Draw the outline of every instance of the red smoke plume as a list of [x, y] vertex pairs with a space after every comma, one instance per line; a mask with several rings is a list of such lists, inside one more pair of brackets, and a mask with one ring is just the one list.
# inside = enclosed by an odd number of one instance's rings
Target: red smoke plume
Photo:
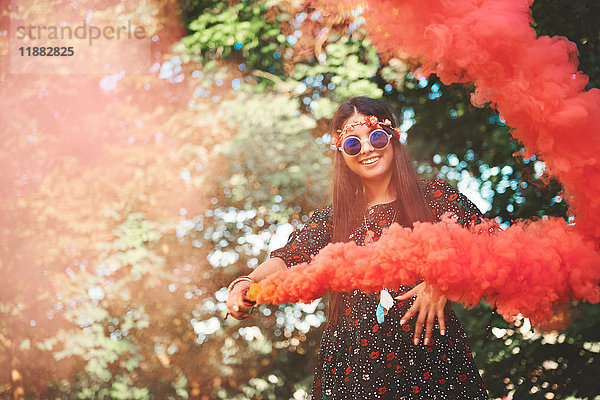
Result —
[[[416, 66], [420, 75], [437, 74], [443, 83], [473, 82], [476, 88], [470, 100], [478, 107], [490, 103], [511, 128], [511, 134], [523, 143], [528, 156], [534, 154], [541, 156], [549, 173], [557, 177], [564, 187], [571, 214], [576, 217], [574, 227], [559, 219], [548, 219], [516, 224], [494, 236], [476, 234], [460, 227], [446, 224], [418, 224], [413, 231], [394, 226], [375, 244], [361, 248], [352, 243], [330, 245], [323, 249], [309, 265], [302, 265], [268, 278], [252, 291], [260, 302], [308, 301], [322, 296], [326, 290], [346, 291], [359, 289], [367, 292], [414, 282], [419, 276], [435, 285], [452, 300], [474, 305], [483, 297], [498, 305], [498, 311], [506, 317], [521, 313], [538, 323], [548, 321], [552, 315], [552, 309], [572, 298], [600, 302], [600, 254], [597, 248], [600, 229], [600, 90], [584, 91], [589, 78], [577, 69], [577, 46], [562, 37], [537, 37], [531, 25], [530, 0], [379, 0], [366, 2], [344, 1], [348, 8], [363, 5], [367, 34], [379, 53], [395, 57]], [[331, 9], [338, 1], [320, 0], [312, 3]]]
[[473, 82], [476, 88], [470, 99], [474, 105], [480, 107], [489, 102], [512, 129], [511, 134], [522, 142], [528, 155], [538, 154], [546, 164], [546, 170], [563, 184], [571, 213], [575, 215], [577, 228], [580, 233], [596, 239], [600, 238], [600, 184], [600, 161], [600, 89], [584, 90], [589, 78], [578, 70], [577, 46], [562, 37], [537, 36], [531, 25], [531, 0], [396, 0], [370, 1], [364, 11], [367, 33], [378, 51], [418, 65], [420, 74], [427, 76], [431, 73], [437, 74], [443, 83]]
[[260, 303], [306, 302], [319, 298], [329, 289], [336, 291], [349, 291], [357, 289], [367, 292], [377, 291], [384, 287], [392, 288], [412, 284], [421, 277], [438, 288], [450, 300], [474, 306], [484, 297], [498, 307], [498, 312], [506, 318], [521, 313], [536, 323], [549, 322], [555, 307], [571, 298], [585, 300], [594, 303], [600, 301], [600, 256], [594, 244], [560, 219], [552, 218], [529, 223], [518, 223], [494, 235], [482, 234], [478, 224], [471, 231], [453, 223], [417, 223], [413, 229], [394, 224], [373, 244], [358, 246], [353, 242], [329, 244], [319, 252], [312, 261], [272, 275], [251, 289], [251, 294]]

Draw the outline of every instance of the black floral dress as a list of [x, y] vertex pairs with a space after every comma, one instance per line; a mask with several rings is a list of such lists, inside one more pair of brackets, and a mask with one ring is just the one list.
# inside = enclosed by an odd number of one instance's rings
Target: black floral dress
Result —
[[[328, 324], [323, 334], [316, 366], [312, 392], [312, 400], [328, 399], [345, 400], [396, 399], [488, 399], [484, 384], [474, 363], [464, 330], [448, 303], [446, 310], [446, 335], [441, 336], [436, 322], [431, 344], [425, 346], [422, 339], [417, 346], [413, 344], [413, 339], [416, 316], [400, 326], [400, 319], [411, 306], [413, 299], [402, 302], [396, 301], [381, 324], [377, 324], [376, 309], [379, 303], [379, 295], [354, 291], [343, 294], [343, 309], [338, 324]], [[331, 240], [332, 224], [332, 205], [315, 211], [303, 228], [293, 232], [285, 246], [271, 253], [271, 257], [281, 257], [289, 267], [307, 261]], [[427, 200], [437, 218], [446, 212], [452, 212], [464, 226], [480, 222], [481, 213], [466, 197], [444, 181], [422, 181]], [[395, 220], [401, 223], [399, 204], [395, 201], [390, 203], [376, 205], [368, 209], [365, 218], [349, 237], [359, 245], [363, 245], [368, 230], [376, 241], [384, 229]], [[405, 286], [389, 291], [393, 297], [408, 290], [412, 286]]]

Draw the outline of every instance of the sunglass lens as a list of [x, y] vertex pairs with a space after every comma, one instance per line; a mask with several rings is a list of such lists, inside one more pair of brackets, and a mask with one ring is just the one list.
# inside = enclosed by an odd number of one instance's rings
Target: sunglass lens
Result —
[[389, 139], [387, 133], [382, 130], [376, 130], [371, 133], [370, 138], [371, 145], [376, 149], [381, 149], [385, 147], [388, 143]]
[[343, 143], [343, 149], [345, 153], [352, 156], [355, 155], [359, 154], [359, 153], [361, 149], [361, 143], [359, 139], [355, 137], [351, 137], [346, 139]]

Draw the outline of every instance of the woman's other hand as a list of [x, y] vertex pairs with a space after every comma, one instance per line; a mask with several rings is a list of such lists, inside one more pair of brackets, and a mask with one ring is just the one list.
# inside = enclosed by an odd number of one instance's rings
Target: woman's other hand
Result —
[[445, 335], [445, 319], [444, 310], [447, 300], [436, 288], [430, 285], [425, 282], [421, 282], [409, 291], [395, 298], [401, 301], [410, 299], [411, 297], [416, 296], [413, 304], [401, 319], [401, 324], [406, 322], [416, 315], [418, 315], [415, 325], [414, 338], [414, 344], [418, 345], [424, 326], [426, 325], [424, 344], [428, 345], [431, 341], [435, 317], [437, 317], [441, 335]]
[[251, 308], [244, 305], [243, 302], [243, 294], [244, 290], [250, 288], [252, 282], [243, 281], [236, 284], [228, 294], [228, 297], [226, 302], [228, 310], [228, 314], [237, 319], [242, 320], [250, 317], [250, 312]]

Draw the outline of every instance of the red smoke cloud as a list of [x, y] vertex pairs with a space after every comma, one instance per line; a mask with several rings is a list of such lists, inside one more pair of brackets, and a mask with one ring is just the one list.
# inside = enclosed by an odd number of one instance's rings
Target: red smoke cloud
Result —
[[557, 177], [564, 186], [567, 200], [579, 231], [596, 239], [600, 238], [600, 164], [600, 89], [584, 90], [589, 78], [578, 70], [577, 45], [561, 37], [537, 36], [533, 28], [530, 7], [532, 0], [396, 0], [370, 1], [364, 11], [367, 33], [378, 51], [420, 66], [418, 72], [425, 76], [435, 72], [443, 83], [473, 82], [476, 88], [470, 99], [474, 105], [481, 106], [489, 102], [512, 129], [511, 134], [522, 142], [528, 155], [537, 154], [542, 158], [549, 173]]
[[[299, 266], [261, 282], [261, 290], [255, 289], [259, 302], [307, 301], [322, 296], [327, 289], [347, 291], [357, 288], [367, 292], [403, 284], [412, 284], [418, 276], [435, 284], [452, 300], [474, 305], [484, 296], [497, 303], [499, 312], [506, 317], [520, 312], [535, 322], [546, 322], [552, 315], [552, 309], [572, 298], [599, 302], [600, 256], [597, 247], [600, 229], [600, 90], [584, 91], [589, 78], [577, 69], [577, 46], [562, 37], [537, 37], [531, 25], [531, 0], [379, 0], [367, 2], [344, 1], [348, 8], [363, 4], [367, 34], [378, 51], [417, 66], [419, 75], [437, 74], [443, 83], [473, 82], [476, 88], [470, 100], [477, 107], [489, 102], [511, 128], [511, 134], [523, 143], [527, 156], [538, 154], [546, 164], [546, 170], [563, 184], [575, 225], [571, 227], [558, 218], [519, 223], [494, 236], [478, 235], [456, 226], [444, 224], [419, 224], [413, 231], [393, 227], [373, 246], [359, 247], [352, 243], [329, 245], [308, 265]], [[316, 2], [329, 9], [336, 1], [321, 0]]]
[[529, 223], [518, 223], [494, 235], [482, 234], [477, 224], [471, 231], [453, 223], [417, 223], [413, 229], [394, 224], [373, 244], [358, 246], [353, 242], [329, 244], [319, 252], [311, 262], [298, 265], [289, 270], [276, 273], [252, 287], [250, 295], [260, 303], [307, 302], [321, 297], [326, 290], [347, 291], [357, 289], [367, 292], [377, 291], [385, 286], [390, 288], [413, 284], [420, 277], [434, 285], [450, 300], [474, 306], [483, 298], [498, 307], [498, 312], [506, 318], [521, 313], [536, 323], [548, 322], [553, 315], [553, 309], [571, 298], [585, 300], [594, 303], [600, 301], [600, 253], [596, 252], [595, 244], [558, 218], [551, 218]]

